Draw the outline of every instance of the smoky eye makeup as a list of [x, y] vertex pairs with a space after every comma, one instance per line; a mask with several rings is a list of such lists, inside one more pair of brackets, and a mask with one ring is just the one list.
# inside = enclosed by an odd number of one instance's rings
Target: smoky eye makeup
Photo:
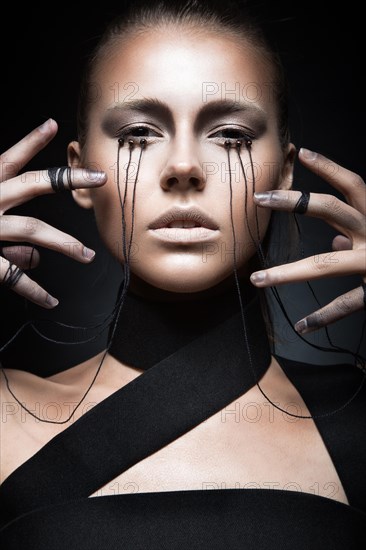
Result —
[[125, 103], [115, 105], [107, 109], [102, 120], [101, 126], [104, 133], [111, 137], [115, 137], [129, 126], [134, 126], [139, 125], [144, 126], [148, 126], [155, 132], [162, 134], [163, 128], [169, 131], [173, 131], [173, 117], [168, 105], [164, 103], [157, 98], [142, 98]]
[[222, 100], [215, 100], [204, 104], [197, 116], [195, 123], [195, 130], [204, 133], [208, 135], [221, 129], [234, 127], [252, 135], [259, 137], [266, 131], [268, 123], [268, 114], [259, 106], [246, 102], [239, 102], [227, 99]]
[[[163, 136], [162, 131], [149, 121], [139, 120], [135, 122], [130, 121], [123, 123], [120, 118], [109, 118], [103, 120], [102, 127], [105, 134], [112, 138], [116, 138], [125, 137], [129, 135], [137, 137], [158, 138]], [[221, 141], [225, 139], [247, 139], [256, 140], [266, 131], [266, 124], [254, 125], [242, 125], [231, 122], [227, 122], [222, 124], [207, 128], [204, 132], [200, 132], [201, 136], [207, 138]]]
[[129, 115], [129, 116], [118, 114], [108, 113], [102, 120], [101, 126], [103, 133], [112, 138], [117, 137], [130, 131], [136, 131], [138, 128], [151, 130], [151, 133], [155, 135], [161, 135], [162, 131], [157, 127], [154, 121], [140, 115], [133, 116]]
[[[215, 101], [203, 106], [197, 115], [193, 123], [193, 132], [202, 139], [211, 139], [222, 142], [225, 138], [249, 139], [258, 139], [264, 134], [267, 128], [267, 114], [255, 106], [239, 106], [228, 101]], [[168, 106], [156, 99], [146, 99], [135, 103], [142, 103], [136, 107], [124, 105], [107, 109], [101, 121], [101, 128], [104, 134], [113, 139], [127, 136], [131, 133], [135, 136], [154, 138], [164, 137], [164, 132], [175, 132], [173, 115]]]
[[257, 116], [253, 115], [249, 116], [245, 115], [241, 117], [239, 116], [229, 117], [231, 118], [226, 117], [221, 119], [215, 119], [215, 124], [207, 124], [203, 132], [209, 137], [222, 137], [229, 133], [232, 134], [239, 138], [244, 135], [253, 139], [258, 139], [267, 131], [267, 122], [265, 118], [261, 116]]

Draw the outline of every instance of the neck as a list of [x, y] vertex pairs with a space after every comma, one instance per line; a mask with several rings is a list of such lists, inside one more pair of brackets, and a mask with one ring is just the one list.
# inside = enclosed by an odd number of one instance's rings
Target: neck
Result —
[[[184, 300], [175, 293], [164, 292], [146, 293], [142, 294], [139, 287], [135, 284], [127, 290], [119, 317], [114, 332], [112, 327], [110, 333], [113, 337], [108, 353], [125, 364], [138, 368], [147, 369], [216, 326], [235, 315], [239, 318], [236, 322], [241, 323], [239, 296], [233, 277], [232, 281], [216, 287], [211, 292], [184, 294]], [[251, 305], [246, 321], [255, 330], [260, 330], [264, 343], [268, 347], [268, 342], [263, 319], [261, 314], [258, 291], [245, 277], [238, 280], [244, 312]]]
[[[130, 281], [128, 291], [139, 297], [154, 301], [179, 303], [182, 302], [190, 302], [202, 299], [209, 299], [231, 290], [235, 287], [235, 279], [233, 273], [218, 283], [205, 290], [196, 292], [173, 292], [162, 289], [150, 284], [131, 272], [130, 275]], [[254, 265], [255, 258], [251, 258], [247, 265], [242, 266], [237, 272], [240, 286], [249, 288], [249, 293], [253, 285], [249, 282], [249, 274], [257, 269]]]

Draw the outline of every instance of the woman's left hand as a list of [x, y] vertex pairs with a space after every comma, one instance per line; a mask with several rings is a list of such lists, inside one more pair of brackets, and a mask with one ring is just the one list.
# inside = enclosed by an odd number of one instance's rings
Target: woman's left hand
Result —
[[[312, 193], [305, 214], [323, 219], [341, 233], [334, 238], [332, 244], [332, 252], [319, 254], [297, 261], [256, 272], [251, 275], [251, 281], [258, 287], [264, 287], [323, 278], [359, 274], [363, 281], [360, 286], [340, 296], [325, 306], [297, 322], [294, 328], [301, 334], [319, 329], [366, 307], [366, 185], [361, 177], [321, 155], [305, 149], [300, 149], [299, 158], [302, 164], [321, 177], [342, 193], [347, 203], [330, 194]], [[292, 212], [301, 194], [301, 191], [289, 190], [273, 190], [262, 193], [254, 194], [254, 201], [259, 206]]]

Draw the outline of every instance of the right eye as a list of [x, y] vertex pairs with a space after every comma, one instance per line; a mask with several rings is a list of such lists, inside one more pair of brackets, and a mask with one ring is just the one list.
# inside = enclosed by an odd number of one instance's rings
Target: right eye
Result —
[[134, 125], [122, 129], [118, 132], [116, 137], [119, 139], [123, 138], [125, 140], [142, 137], [147, 138], [152, 138], [161, 137], [158, 132], [147, 126], [141, 125]]

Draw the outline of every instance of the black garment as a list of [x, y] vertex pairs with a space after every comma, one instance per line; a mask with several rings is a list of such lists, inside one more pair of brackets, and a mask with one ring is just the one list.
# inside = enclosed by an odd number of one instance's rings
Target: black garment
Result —
[[[3, 550], [24, 549], [34, 550], [165, 549], [199, 548], [206, 549], [345, 549], [362, 548], [366, 518], [366, 478], [364, 474], [366, 459], [366, 383], [351, 404], [337, 414], [323, 417], [315, 421], [336, 468], [351, 506], [327, 498], [295, 490], [265, 489], [210, 489], [126, 494], [86, 498], [118, 475], [226, 406], [253, 386], [268, 369], [271, 357], [256, 288], [243, 285], [242, 292], [250, 353], [249, 357], [236, 291], [228, 291], [218, 297], [192, 302], [166, 303], [147, 301], [129, 293], [126, 298], [110, 353], [127, 364], [145, 369], [145, 372], [96, 406], [51, 441], [10, 475], [0, 487], [1, 519], [0, 543]], [[311, 365], [276, 357], [285, 373], [299, 391], [313, 416], [338, 408], [350, 398], [363, 378], [361, 371], [352, 365]]]

